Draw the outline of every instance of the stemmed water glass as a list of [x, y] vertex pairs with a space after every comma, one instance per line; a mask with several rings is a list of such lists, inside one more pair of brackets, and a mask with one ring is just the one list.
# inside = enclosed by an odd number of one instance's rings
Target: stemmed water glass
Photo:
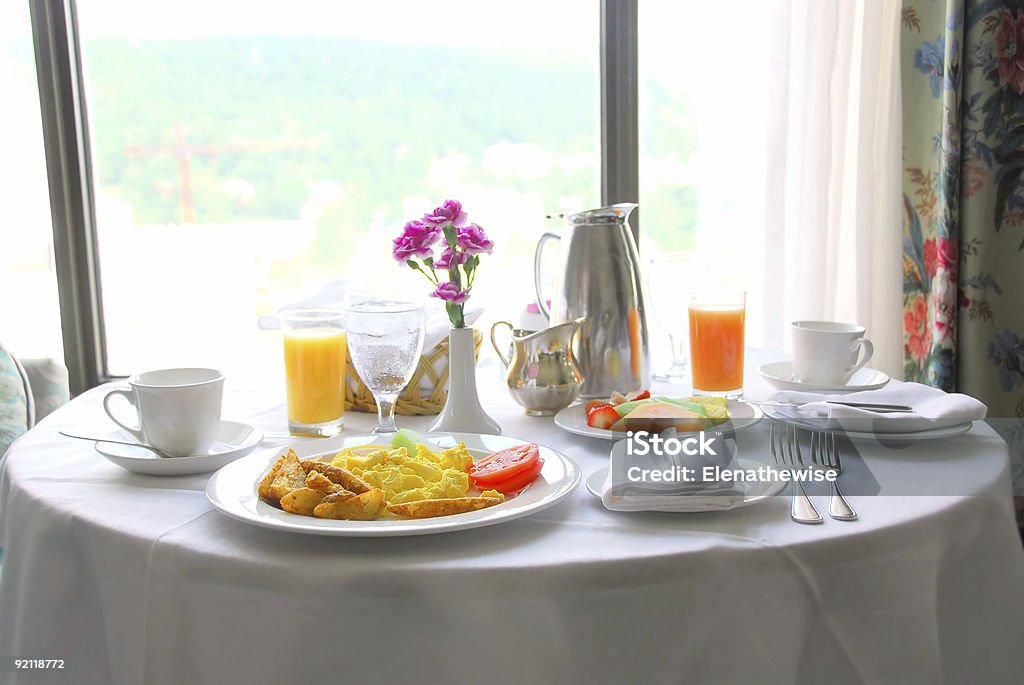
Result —
[[664, 252], [653, 256], [647, 263], [647, 296], [657, 320], [669, 339], [672, 361], [668, 369], [654, 374], [655, 380], [687, 385], [690, 379], [687, 362], [689, 351], [689, 329], [685, 297], [697, 276], [698, 264], [693, 252]]
[[373, 433], [393, 433], [398, 431], [394, 418], [395, 404], [402, 390], [409, 382], [417, 366], [424, 344], [424, 307], [412, 303], [389, 300], [371, 300], [350, 306], [347, 310], [346, 323], [349, 353], [356, 371], [373, 394], [378, 408], [378, 424]]

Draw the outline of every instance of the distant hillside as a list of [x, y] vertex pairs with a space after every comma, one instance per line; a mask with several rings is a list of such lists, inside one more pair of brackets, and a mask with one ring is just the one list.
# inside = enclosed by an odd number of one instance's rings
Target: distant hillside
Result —
[[[485, 147], [499, 141], [540, 143], [552, 156], [593, 152], [597, 143], [596, 77], [584, 63], [516, 61], [455, 46], [423, 48], [327, 37], [223, 37], [136, 43], [115, 39], [95, 40], [86, 45], [91, 123], [96, 133], [94, 155], [101, 187], [115, 192], [135, 206], [136, 222], [172, 222], [179, 219], [177, 161], [172, 154], [128, 157], [125, 146], [172, 146], [175, 125], [181, 125], [189, 146], [218, 146], [255, 141], [310, 141], [310, 148], [194, 153], [191, 160], [197, 217], [209, 222], [245, 218], [295, 219], [307, 196], [307, 184], [317, 181], [338, 181], [362, 189], [368, 208], [385, 206], [388, 199], [422, 192], [430, 161], [459, 151], [477, 160]], [[595, 181], [596, 169], [572, 178], [555, 170], [541, 181], [547, 193], [558, 194]], [[252, 186], [251, 198], [241, 204], [224, 191], [225, 179], [239, 179]], [[502, 185], [516, 185], [515, 180], [503, 179]]]

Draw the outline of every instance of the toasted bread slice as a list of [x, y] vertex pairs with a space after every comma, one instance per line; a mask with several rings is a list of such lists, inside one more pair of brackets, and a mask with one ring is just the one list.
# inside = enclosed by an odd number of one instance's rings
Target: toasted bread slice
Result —
[[261, 480], [258, 490], [260, 496], [269, 501], [276, 504], [291, 491], [304, 488], [306, 483], [306, 475], [294, 451], [289, 449], [288, 453], [277, 460], [265, 477]]
[[356, 494], [366, 493], [372, 490], [372, 486], [362, 479], [346, 469], [332, 464], [314, 459], [301, 462], [301, 466], [306, 472], [315, 471], [324, 475], [332, 482], [342, 486], [347, 490]]
[[505, 499], [501, 497], [464, 497], [460, 498], [433, 499], [388, 505], [387, 510], [392, 513], [403, 518], [426, 518], [451, 515], [475, 511], [502, 503]]
[[354, 520], [371, 520], [377, 517], [383, 509], [385, 504], [384, 491], [377, 489], [372, 489], [366, 492], [356, 495], [346, 491], [326, 495], [313, 511], [314, 516], [320, 518]]

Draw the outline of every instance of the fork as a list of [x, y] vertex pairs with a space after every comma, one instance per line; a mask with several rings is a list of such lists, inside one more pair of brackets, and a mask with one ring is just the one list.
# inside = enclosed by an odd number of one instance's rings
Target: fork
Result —
[[838, 477], [842, 470], [839, 451], [836, 445], [834, 433], [823, 431], [814, 431], [811, 435], [811, 458], [816, 468], [835, 474], [835, 479], [831, 481], [831, 493], [828, 512], [831, 518], [843, 521], [852, 521], [858, 518], [856, 513], [846, 499], [839, 486]]
[[[770, 424], [770, 458], [775, 466], [787, 471], [792, 475], [796, 467], [802, 468], [804, 464], [800, 447], [798, 432], [796, 428], [785, 423], [773, 421]], [[800, 480], [794, 479], [795, 489], [791, 502], [791, 519], [796, 522], [806, 524], [819, 524], [823, 522], [823, 518], [814, 506], [804, 490]]]

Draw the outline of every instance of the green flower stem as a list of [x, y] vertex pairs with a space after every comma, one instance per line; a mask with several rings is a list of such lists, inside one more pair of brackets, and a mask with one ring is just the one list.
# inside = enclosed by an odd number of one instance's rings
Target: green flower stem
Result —
[[418, 263], [411, 259], [406, 262], [411, 268], [421, 273], [431, 281], [434, 285], [438, 285], [439, 282], [433, 269], [432, 265], [429, 273], [423, 269]]
[[451, 302], [446, 302], [445, 305], [450, 320], [454, 328], [465, 328], [464, 311], [464, 305]]

